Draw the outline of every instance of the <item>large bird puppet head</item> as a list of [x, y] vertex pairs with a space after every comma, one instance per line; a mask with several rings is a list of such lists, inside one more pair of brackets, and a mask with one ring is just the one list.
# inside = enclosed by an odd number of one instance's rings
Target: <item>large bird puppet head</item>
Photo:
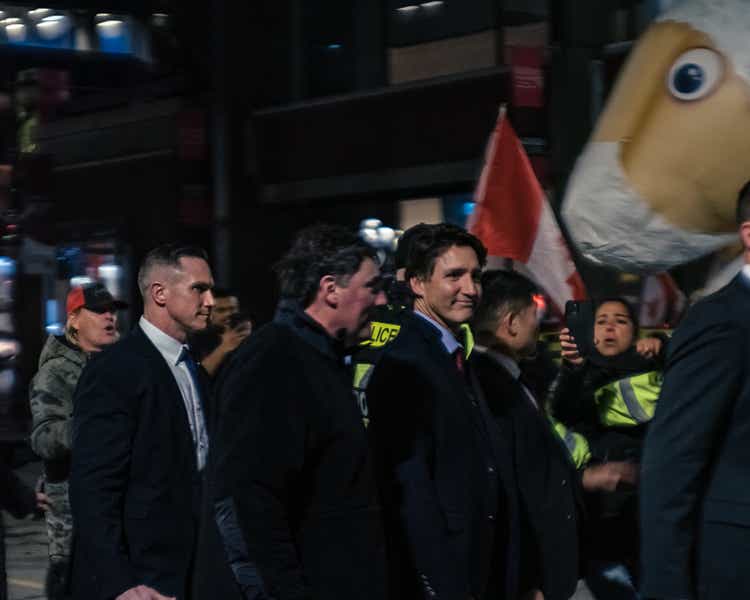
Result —
[[631, 53], [595, 129], [570, 177], [562, 212], [571, 235], [584, 257], [628, 271], [658, 271], [673, 267], [710, 252], [736, 239], [735, 212], [738, 194], [750, 177], [750, 6], [746, 0], [685, 0], [661, 16], [643, 35]]

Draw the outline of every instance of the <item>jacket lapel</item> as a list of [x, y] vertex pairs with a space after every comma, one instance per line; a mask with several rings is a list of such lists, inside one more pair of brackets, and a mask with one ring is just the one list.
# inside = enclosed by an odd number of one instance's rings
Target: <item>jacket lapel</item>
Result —
[[[192, 457], [193, 468], [197, 468], [191, 430], [183, 398], [174, 376], [166, 360], [139, 326], [135, 326], [134, 333], [143, 349], [143, 353], [153, 373], [156, 385], [153, 390], [157, 397], [152, 398], [152, 402], [159, 403], [165, 402], [168, 410], [172, 418], [171, 423], [175, 425], [174, 430], [179, 433], [180, 442], [188, 445], [190, 449], [188, 455]], [[168, 397], [163, 398], [157, 393], [161, 389], [166, 389]]]

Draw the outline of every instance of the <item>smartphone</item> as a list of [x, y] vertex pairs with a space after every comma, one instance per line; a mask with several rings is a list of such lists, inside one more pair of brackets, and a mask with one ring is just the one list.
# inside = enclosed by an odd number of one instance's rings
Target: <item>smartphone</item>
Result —
[[565, 310], [565, 321], [567, 326], [575, 340], [580, 356], [584, 358], [590, 356], [594, 347], [594, 313], [592, 301], [566, 301]]

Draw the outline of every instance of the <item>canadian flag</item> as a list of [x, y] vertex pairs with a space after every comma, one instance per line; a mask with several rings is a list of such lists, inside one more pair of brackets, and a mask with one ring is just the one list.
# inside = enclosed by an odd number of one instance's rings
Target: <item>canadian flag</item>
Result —
[[476, 207], [467, 226], [485, 245], [491, 258], [510, 259], [524, 265], [532, 279], [545, 290], [558, 313], [562, 316], [566, 300], [586, 298], [584, 286], [545, 194], [534, 172], [523, 146], [506, 117], [504, 105], [500, 110], [496, 126], [490, 138], [483, 168], [475, 194]]
[[654, 327], [675, 326], [681, 317], [686, 307], [686, 298], [671, 276], [667, 272], [649, 276], [644, 280], [641, 295], [639, 324], [644, 327]]

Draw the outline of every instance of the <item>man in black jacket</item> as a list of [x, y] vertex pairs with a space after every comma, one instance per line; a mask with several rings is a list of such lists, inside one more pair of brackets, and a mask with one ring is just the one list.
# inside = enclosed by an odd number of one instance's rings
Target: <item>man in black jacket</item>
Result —
[[221, 578], [209, 579], [199, 598], [232, 598], [288, 600], [385, 600], [385, 548], [382, 523], [366, 429], [351, 387], [351, 373], [344, 359], [356, 344], [370, 335], [371, 309], [386, 302], [375, 252], [349, 231], [334, 226], [317, 226], [301, 232], [278, 267], [282, 296], [287, 299], [286, 308], [239, 349], [217, 389], [219, 417], [213, 439], [210, 472], [210, 501], [226, 561], [235, 591], [229, 595]]
[[515, 465], [524, 517], [523, 545], [521, 555], [522, 591], [540, 588], [546, 600], [567, 600], [575, 592], [580, 570], [579, 530], [583, 513], [578, 474], [566, 448], [548, 420], [540, 400], [532, 391], [533, 385], [524, 379], [521, 368], [523, 360], [533, 355], [537, 350], [538, 320], [534, 296], [538, 291], [533, 283], [520, 274], [512, 271], [487, 271], [482, 279], [483, 297], [472, 322], [478, 345], [472, 357], [480, 384], [490, 409], [500, 426], [513, 431]]
[[478, 391], [470, 384], [461, 325], [470, 320], [481, 294], [479, 279], [487, 252], [477, 238], [452, 225], [433, 225], [412, 238], [405, 276], [415, 297], [414, 312], [405, 319], [399, 335], [392, 341], [375, 369], [368, 390], [372, 418], [371, 428], [386, 515], [391, 589], [394, 598], [437, 598], [447, 600], [496, 600], [515, 597], [517, 585], [517, 560], [519, 527], [518, 506], [509, 439], [499, 431]]
[[200, 248], [166, 244], [149, 252], [137, 276], [145, 312], [131, 334], [89, 360], [79, 380], [74, 398], [70, 494], [74, 523], [72, 592], [75, 600], [162, 600], [166, 597], [188, 598], [189, 578], [196, 543], [201, 493], [201, 474], [208, 450], [206, 421], [207, 384], [185, 344], [188, 334], [206, 327], [213, 302], [213, 279], [205, 254]]
[[750, 368], [750, 316], [750, 184], [739, 195], [737, 218], [746, 265], [730, 284], [696, 304], [676, 331], [670, 343], [661, 394], [646, 440], [642, 463], [641, 486], [641, 583], [643, 595], [648, 598], [705, 600], [747, 597], [750, 592], [750, 570], [744, 566], [750, 547]]

